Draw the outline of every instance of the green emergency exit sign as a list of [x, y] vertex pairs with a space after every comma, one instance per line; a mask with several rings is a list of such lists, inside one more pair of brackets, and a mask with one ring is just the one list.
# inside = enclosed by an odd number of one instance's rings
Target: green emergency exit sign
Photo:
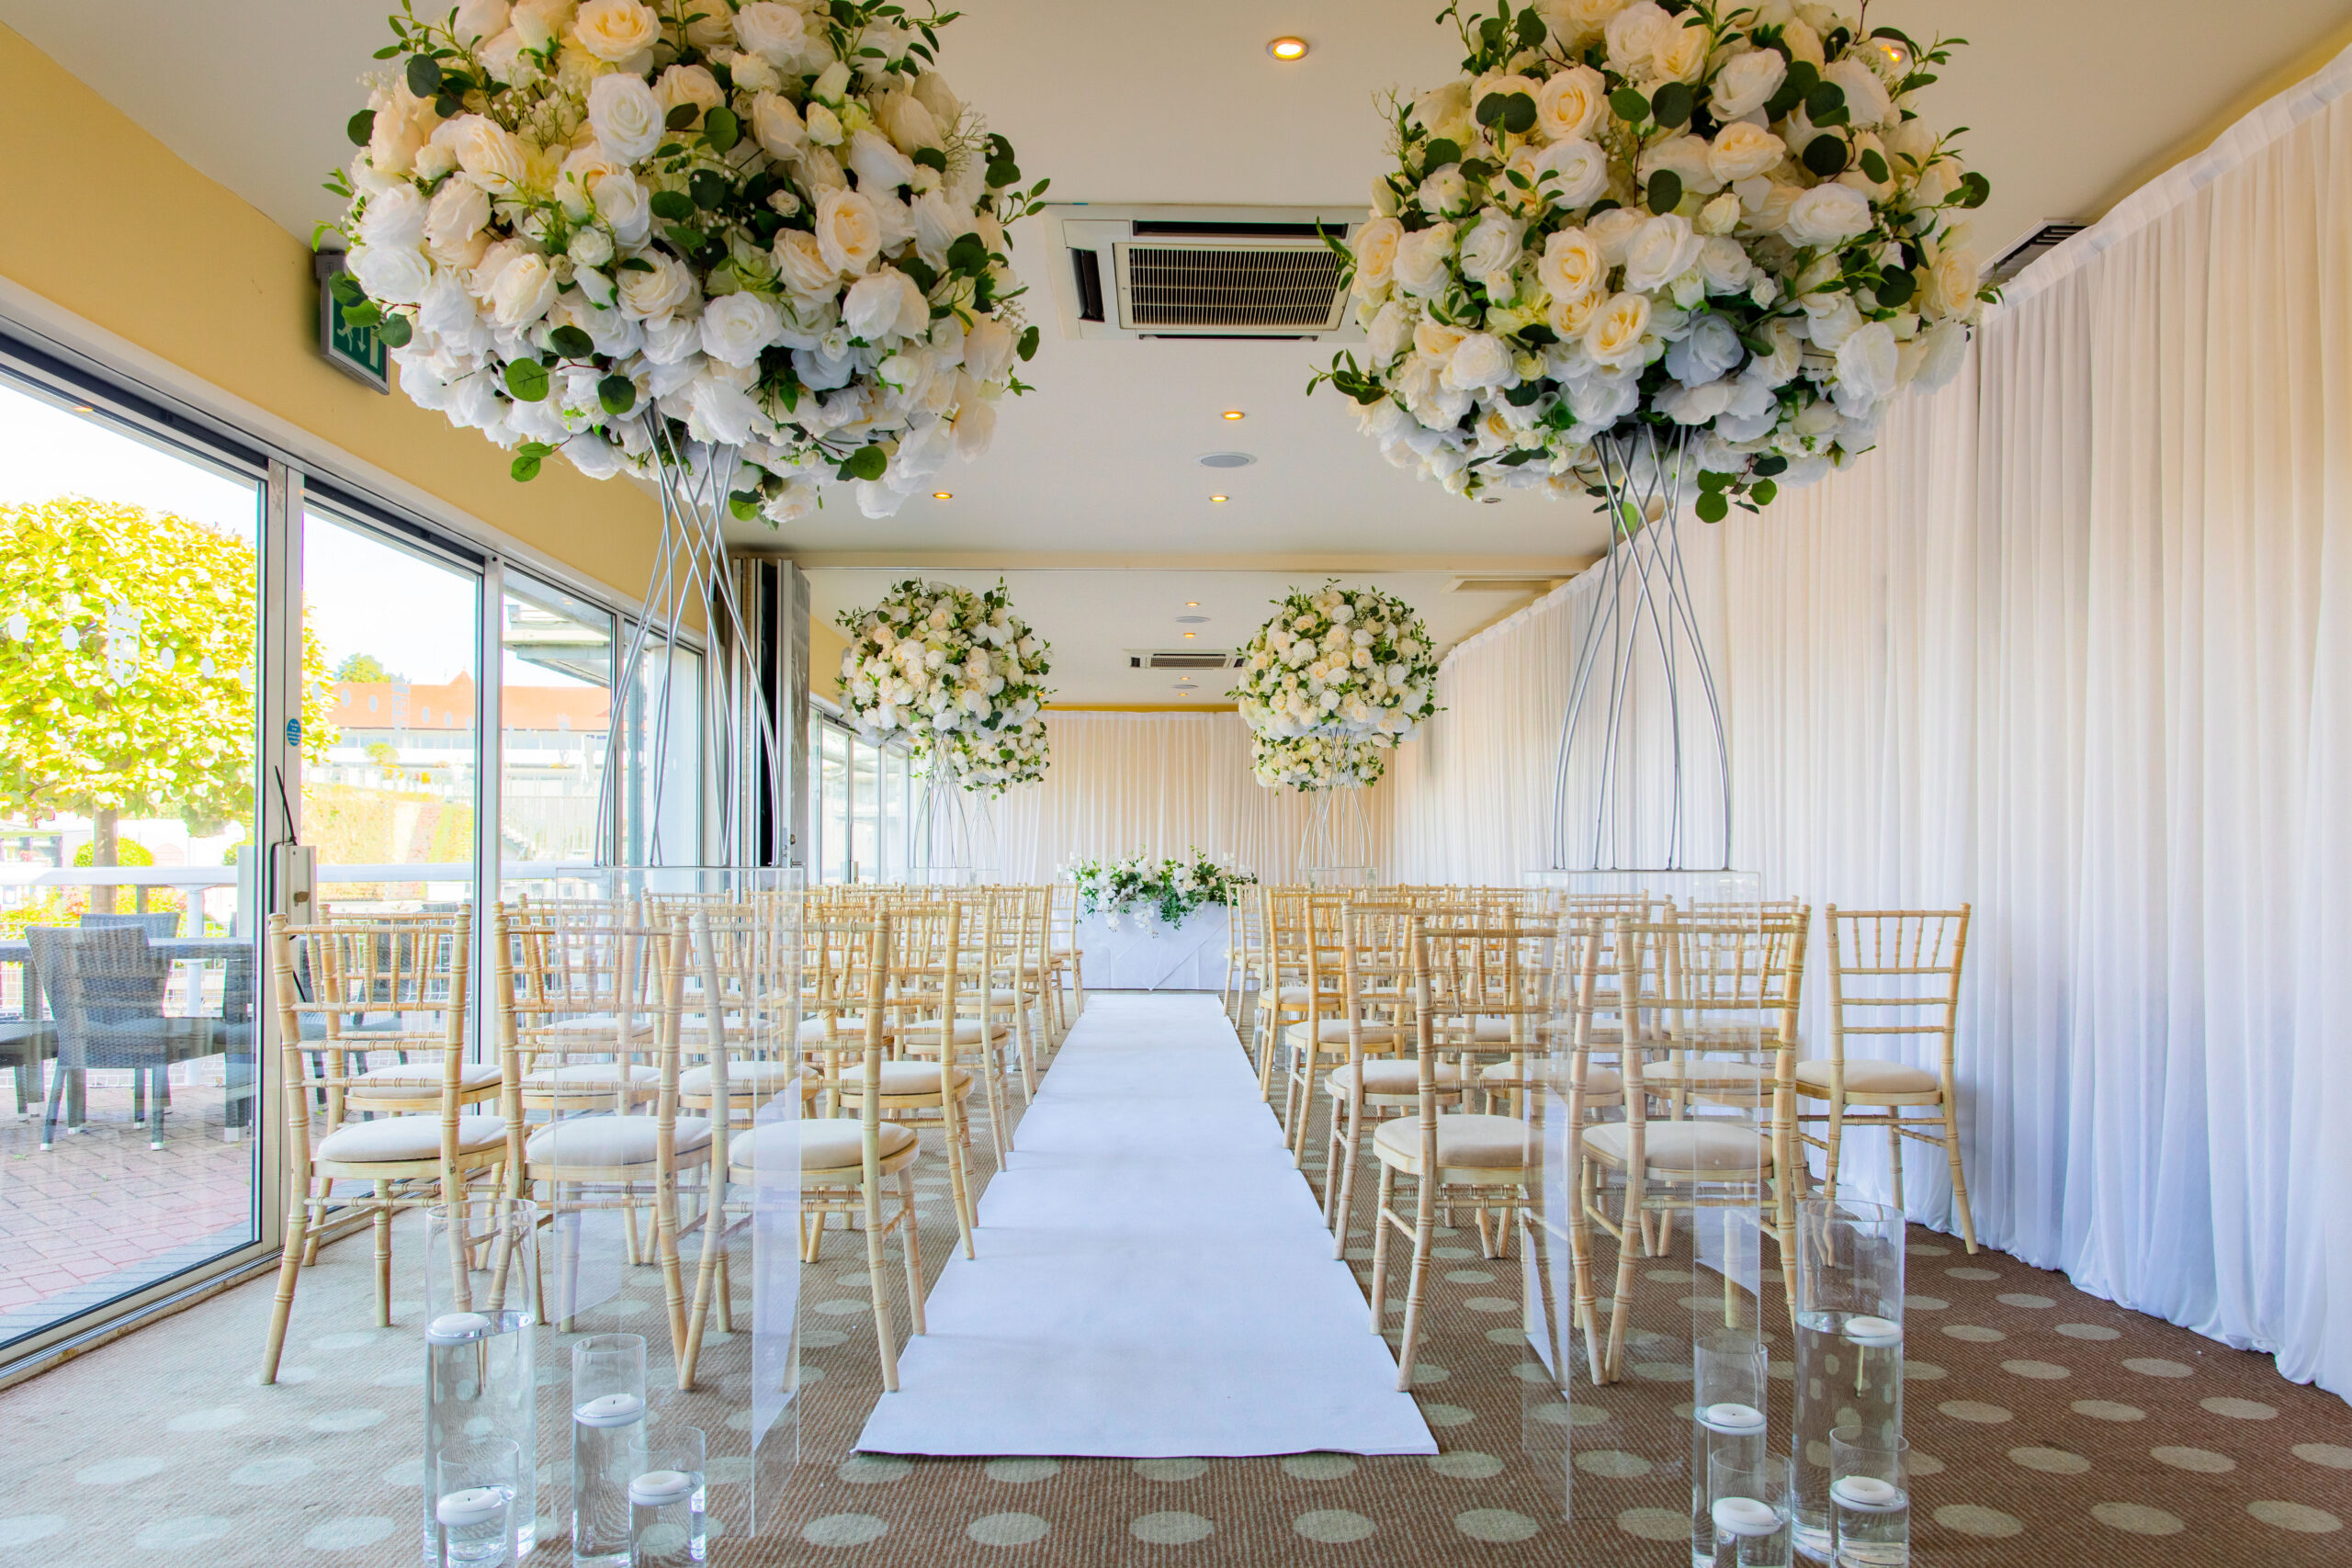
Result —
[[314, 254], [314, 279], [319, 308], [319, 344], [322, 355], [333, 366], [380, 392], [390, 392], [386, 346], [371, 327], [353, 325], [346, 319], [343, 304], [335, 299], [327, 284], [344, 267], [340, 253], [323, 252]]

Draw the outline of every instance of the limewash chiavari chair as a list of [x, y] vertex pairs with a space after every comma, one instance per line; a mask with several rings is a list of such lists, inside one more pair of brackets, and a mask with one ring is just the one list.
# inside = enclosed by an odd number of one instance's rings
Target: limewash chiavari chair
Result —
[[[732, 1140], [727, 1183], [714, 1186], [709, 1228], [705, 1240], [705, 1268], [724, 1270], [726, 1247], [753, 1219], [756, 1197], [733, 1200], [743, 1213], [729, 1221], [728, 1191], [756, 1195], [763, 1174], [797, 1169], [803, 1261], [813, 1261], [827, 1218], [836, 1215], [857, 1224], [865, 1239], [871, 1307], [884, 1390], [895, 1393], [899, 1384], [894, 1316], [886, 1290], [885, 1240], [890, 1230], [899, 1232], [913, 1333], [925, 1331], [913, 1175], [920, 1142], [913, 1127], [884, 1119], [885, 1017], [896, 1006], [929, 1006], [933, 976], [927, 963], [903, 964], [895, 939], [910, 917], [908, 907], [877, 898], [859, 906], [832, 905], [820, 918], [837, 922], [857, 986], [853, 994], [863, 1027], [855, 1084], [861, 1110], [856, 1117], [785, 1117], [774, 1119]], [[692, 1385], [708, 1292], [698, 1283], [696, 1312], [688, 1325], [690, 1353], [681, 1358], [681, 1387]], [[882, 1200], [883, 1182], [895, 1179], [898, 1200], [886, 1215]]]
[[[1945, 1153], [1967, 1251], [1977, 1250], [1957, 1126], [1956, 1021], [1971, 905], [1951, 909], [1898, 910], [1825, 910], [1825, 932], [1829, 947], [1831, 1055], [1796, 1064], [1794, 1090], [1803, 1100], [1828, 1101], [1827, 1111], [1801, 1111], [1796, 1118], [1804, 1143], [1825, 1150], [1824, 1194], [1837, 1196], [1843, 1137], [1855, 1109], [1877, 1111], [1852, 1125], [1884, 1124], [1887, 1135], [1894, 1205], [1904, 1206], [1902, 1138], [1937, 1144]], [[1939, 1061], [1933, 1070], [1901, 1061], [1848, 1055], [1849, 1035], [1890, 1041], [1908, 1037], [1931, 1042]], [[1824, 1135], [1803, 1131], [1807, 1123], [1826, 1124]], [[1905, 1108], [1928, 1111], [1930, 1115], [1904, 1117]]]
[[[1294, 1023], [1312, 1030], [1323, 1020], [1339, 1017], [1340, 964], [1332, 938], [1345, 897], [1306, 886], [1261, 886], [1266, 938], [1265, 971], [1258, 995], [1257, 1040], [1261, 1096], [1269, 1100], [1278, 1061], [1287, 1072], [1294, 1043], [1289, 1032]], [[1295, 1086], [1287, 1090], [1282, 1119], [1287, 1136], [1293, 1122], [1290, 1105], [1295, 1097]]]
[[[917, 1126], [936, 1113], [948, 1162], [951, 1194], [966, 1257], [974, 1257], [974, 1195], [969, 1172], [970, 1129], [967, 1106], [976, 1086], [975, 1074], [957, 1062], [971, 1030], [958, 1030], [958, 1049], [935, 1060], [926, 1059], [925, 1049], [936, 1050], [941, 1021], [956, 1017], [963, 1005], [961, 944], [970, 908], [960, 900], [944, 900], [935, 903], [900, 904], [892, 912], [890, 956], [885, 975], [882, 1033], [899, 1043], [896, 1056], [885, 1055], [869, 1086], [865, 1077], [847, 1078], [839, 1089], [845, 1113], [862, 1113], [870, 1096], [878, 1097], [881, 1114], [892, 1123]], [[991, 1103], [992, 1131], [1002, 1110]]]
[[[1760, 1109], [1770, 1099], [1776, 1070], [1773, 1064], [1757, 1060], [1750, 1043], [1752, 1032], [1735, 1028], [1729, 1033], [1711, 1029], [1703, 1020], [1669, 1019], [1665, 1051], [1644, 1067], [1645, 1090], [1678, 1116], [1692, 1101]], [[1752, 904], [1700, 901], [1668, 918], [1697, 925], [1758, 926], [1762, 933], [1785, 938], [1810, 931], [1811, 908], [1800, 900], [1788, 899]], [[1779, 994], [1781, 980], [1767, 975], [1767, 1005], [1795, 1018], [1802, 996]], [[1802, 987], [1801, 969], [1784, 982]]]
[[[1475, 1208], [1482, 1255], [1489, 1259], [1507, 1256], [1511, 1225], [1530, 1227], [1541, 1156], [1525, 1122], [1514, 1117], [1441, 1111], [1438, 1038], [1444, 1029], [1464, 1029], [1494, 998], [1480, 972], [1482, 946], [1501, 937], [1508, 992], [1521, 995], [1522, 942], [1519, 933], [1453, 919], [1442, 909], [1417, 911], [1406, 917], [1412, 976], [1412, 1023], [1419, 1078], [1416, 1114], [1380, 1122], [1372, 1139], [1380, 1174], [1369, 1297], [1372, 1332], [1382, 1333], [1385, 1312], [1392, 1229], [1408, 1237], [1411, 1251], [1396, 1388], [1409, 1391], [1421, 1335], [1427, 1277], [1439, 1207], [1464, 1201]], [[1399, 1181], [1411, 1183], [1413, 1204], [1409, 1218], [1399, 1201]]]
[[985, 942], [974, 942], [974, 924], [986, 922], [987, 902], [946, 897], [931, 902], [900, 905], [888, 1030], [900, 1059], [935, 1056], [943, 1066], [976, 1066], [989, 1115], [996, 1170], [1003, 1170], [1012, 1131], [1004, 1099], [1001, 1055], [1011, 1032], [997, 1022], [977, 957]]
[[[1550, 899], [1530, 899], [1525, 906], [1532, 917], [1552, 924], [1561, 934], [1555, 959], [1564, 967], [1555, 978], [1553, 1024], [1530, 1023], [1521, 1027], [1521, 1042], [1512, 1047], [1510, 1024], [1499, 1020], [1482, 1021], [1480, 1043], [1492, 1046], [1499, 1036], [1510, 1054], [1481, 1068], [1476, 1078], [1486, 1110], [1518, 1113], [1529, 1095], [1548, 1087], [1567, 1092], [1552, 1082], [1554, 1044], [1548, 1032], [1568, 1006], [1569, 987], [1577, 989], [1589, 1049], [1613, 1044], [1618, 1037], [1611, 1003], [1618, 977], [1614, 960], [1614, 919], [1621, 915], [1643, 921], [1663, 918], [1669, 901], [1643, 893], [1630, 894], [1567, 894]], [[1622, 1103], [1622, 1080], [1612, 1068], [1589, 1063], [1577, 1103], [1584, 1111], [1605, 1108]], [[1588, 954], [1582, 943], [1586, 937], [1597, 938], [1597, 948]]]
[[[268, 945], [279, 1024], [288, 1192], [286, 1233], [261, 1381], [275, 1383], [300, 1268], [315, 1257], [318, 1232], [330, 1204], [372, 1215], [378, 1327], [390, 1326], [390, 1227], [395, 1209], [458, 1199], [476, 1174], [492, 1175], [509, 1159], [509, 1122], [496, 1115], [471, 1113], [465, 1090], [470, 918], [463, 909], [449, 914], [376, 922], [344, 917], [332, 925], [296, 927], [278, 915], [268, 921]], [[441, 1025], [432, 1039], [440, 1078], [431, 1114], [388, 1114], [348, 1124], [331, 1124], [314, 1140], [310, 1097], [314, 1089], [348, 1090], [339, 1072], [306, 1073], [303, 1020], [368, 1010], [369, 1004], [413, 1015], [436, 1014]], [[374, 956], [383, 949], [402, 950], [390, 967], [401, 976], [400, 994], [349, 995], [342, 987], [344, 976], [384, 974]], [[337, 1198], [332, 1189], [338, 1179], [368, 1183], [366, 1194]], [[313, 994], [305, 998], [299, 976], [307, 971]], [[425, 1037], [420, 1031], [411, 1048], [422, 1049]]]
[[1027, 1002], [1022, 987], [1022, 972], [1026, 937], [1027, 907], [1023, 888], [993, 886], [975, 890], [970, 904], [980, 939], [974, 950], [973, 977], [977, 992], [984, 996], [984, 1013], [992, 1031], [1001, 1019], [1010, 1035], [1009, 1046], [1020, 1071], [1024, 1105], [1035, 1099], [1035, 1057]]
[[[1057, 881], [1050, 886], [1049, 982], [1060, 1019], [1060, 1032], [1066, 1034], [1084, 1008], [1083, 950], [1078, 945], [1078, 892], [1074, 883]], [[1062, 980], [1066, 975], [1069, 982], [1069, 999], [1065, 1012]]]
[[[305, 1048], [325, 1059], [327, 1125], [339, 1128], [350, 1114], [438, 1114], [447, 1057], [441, 1047], [446, 1017], [436, 1009], [413, 1007], [417, 996], [436, 991], [447, 977], [434, 971], [447, 953], [432, 934], [447, 930], [449, 914], [337, 911], [322, 908], [318, 925], [322, 929], [371, 930], [372, 940], [320, 940], [306, 944], [311, 964], [327, 965], [326, 991], [356, 1009], [316, 1013], [318, 1028]], [[502, 1091], [495, 1061], [460, 1064], [458, 1098], [465, 1107], [496, 1100]], [[369, 1067], [369, 1057], [389, 1051], [396, 1059], [391, 1065]], [[412, 1052], [427, 1055], [427, 1059], [412, 1064]]]
[[[1586, 1334], [1589, 1367], [1597, 1384], [1620, 1377], [1633, 1304], [1637, 1254], [1663, 1252], [1673, 1213], [1730, 1208], [1755, 1210], [1762, 1234], [1778, 1244], [1790, 1310], [1796, 1300], [1793, 1209], [1803, 1176], [1792, 1133], [1796, 998], [1801, 990], [1806, 929], [1802, 924], [1680, 920], [1669, 908], [1666, 919], [1647, 923], [1617, 917], [1619, 1054], [1625, 1118], [1579, 1127], [1578, 1198], [1571, 1215], [1577, 1318]], [[1724, 1051], [1741, 1039], [1749, 1052], [1773, 1057], [1761, 1124], [1736, 1116], [1652, 1117], [1646, 1078], [1653, 1057], [1672, 1057], [1677, 1038], [1707, 1037]], [[1596, 1224], [1617, 1242], [1618, 1255], [1606, 1344], [1599, 1337], [1590, 1232]], [[1622, 1185], [1622, 1207], [1613, 1221], [1602, 1205], [1607, 1179]], [[1580, 1058], [1592, 1043], [1579, 1032], [1570, 1048]]]
[[[1398, 1054], [1412, 1035], [1413, 976], [1410, 938], [1416, 905], [1365, 901], [1344, 910], [1342, 988], [1348, 1027], [1347, 1059], [1325, 1077], [1325, 1091], [1332, 1102], [1326, 1149], [1325, 1218], [1334, 1235], [1334, 1258], [1343, 1257], [1364, 1117], [1400, 1114], [1420, 1103], [1420, 1070], [1417, 1060]], [[1463, 1097], [1458, 1066], [1440, 1061], [1435, 1067], [1435, 1095], [1450, 1104]]]

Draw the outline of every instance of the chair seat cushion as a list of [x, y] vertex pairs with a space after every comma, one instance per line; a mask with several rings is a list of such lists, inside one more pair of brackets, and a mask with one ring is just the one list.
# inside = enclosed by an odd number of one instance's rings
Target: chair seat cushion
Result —
[[[797, 1076], [797, 1065], [786, 1062], [734, 1060], [728, 1064], [728, 1078], [730, 1096], [766, 1096], [785, 1091]], [[684, 1097], [708, 1098], [712, 1092], [713, 1069], [706, 1064], [680, 1074], [679, 1093]]]
[[[1515, 1071], [1511, 1063], [1506, 1061], [1487, 1066], [1479, 1073], [1479, 1083], [1487, 1088], [1548, 1088], [1565, 1098], [1574, 1086], [1567, 1071], [1529, 1062]], [[1588, 1065], [1585, 1076], [1585, 1091], [1589, 1097], [1614, 1097], [1623, 1093], [1623, 1077], [1616, 1070]]]
[[[833, 1039], [850, 1043], [862, 1043], [865, 1031], [865, 1021], [863, 1016], [843, 1013], [832, 1021]], [[822, 1042], [827, 1039], [827, 1020], [820, 1017], [804, 1021], [799, 1027], [799, 1036], [803, 1043]]]
[[[1286, 1008], [1306, 1007], [1317, 998], [1317, 993], [1308, 987], [1298, 985], [1281, 986], [1273, 994], [1274, 1004]], [[1340, 999], [1340, 993], [1335, 989], [1326, 989], [1319, 994], [1322, 999], [1335, 1003]]]
[[[655, 1164], [658, 1156], [658, 1120], [652, 1116], [594, 1114], [570, 1117], [544, 1125], [532, 1134], [526, 1145], [526, 1157], [530, 1163], [559, 1167], [604, 1168]], [[706, 1147], [711, 1140], [710, 1122], [702, 1118], [680, 1117], [674, 1123], [674, 1149], [681, 1155]]]
[[[617, 1015], [606, 1012], [590, 1014], [549, 1023], [530, 1025], [531, 1032], [547, 1032], [568, 1036], [584, 1034], [607, 1038], [619, 1038], [622, 1032], [622, 1024]], [[653, 1021], [649, 1017], [639, 1015], [631, 1017], [628, 1026], [628, 1035], [633, 1039], [650, 1039], [654, 1033]]]
[[[1475, 1114], [1440, 1114], [1436, 1119], [1439, 1166], [1486, 1168], [1524, 1168], [1534, 1163], [1537, 1152], [1529, 1138], [1527, 1124], [1514, 1117]], [[1381, 1123], [1374, 1134], [1375, 1147], [1418, 1165], [1421, 1150], [1421, 1133], [1418, 1118], [1407, 1117]]]
[[[1362, 1027], [1361, 1037], [1367, 1045], [1376, 1044], [1386, 1045], [1397, 1043], [1401, 1032], [1395, 1024], [1366, 1022]], [[1317, 1037], [1322, 1043], [1345, 1045], [1350, 1040], [1350, 1027], [1347, 1019], [1322, 1020], [1317, 1025]]]
[[[397, 1163], [437, 1158], [441, 1151], [442, 1120], [437, 1116], [410, 1115], [384, 1117], [340, 1127], [322, 1139], [314, 1150], [317, 1160], [342, 1164]], [[505, 1139], [506, 1121], [497, 1116], [468, 1115], [458, 1118], [458, 1143], [460, 1153], [475, 1153], [497, 1148]]]
[[[1940, 1078], [1936, 1073], [1899, 1062], [1848, 1057], [1844, 1064], [1844, 1085], [1848, 1092], [1869, 1094], [1933, 1094], [1940, 1089]], [[1828, 1058], [1798, 1063], [1793, 1073], [1799, 1085], [1826, 1098], [1830, 1086], [1832, 1063]]]
[[[1419, 1094], [1419, 1071], [1418, 1060], [1369, 1060], [1362, 1064], [1364, 1094], [1410, 1096]], [[1356, 1064], [1347, 1064], [1333, 1067], [1326, 1081], [1331, 1093], [1343, 1096], [1353, 1092], [1357, 1075]], [[1459, 1088], [1460, 1073], [1453, 1064], [1435, 1064], [1434, 1078], [1440, 1091], [1450, 1093]]]
[[[781, 1120], [766, 1124], [749, 1135], [737, 1135], [729, 1144], [730, 1164], [741, 1171], [784, 1167], [797, 1157], [800, 1170], [835, 1170], [857, 1167], [863, 1159], [861, 1121], [854, 1117]], [[885, 1163], [912, 1152], [919, 1141], [915, 1130], [899, 1123], [885, 1122], [877, 1127], [877, 1147]]]
[[[883, 1062], [879, 1068], [879, 1086], [882, 1095], [935, 1095], [940, 1092], [941, 1068], [938, 1063], [915, 1060]], [[845, 1068], [840, 1089], [844, 1097], [862, 1097], [864, 1078], [862, 1068]], [[960, 1068], [956, 1070], [952, 1080], [959, 1096], [969, 1093], [973, 1075]]]
[[[935, 1042], [940, 1038], [940, 1026], [935, 1022], [904, 1026], [896, 1032], [899, 1038], [918, 1043]], [[962, 1045], [981, 1043], [983, 1024], [978, 1020], [958, 1020], [956, 1024], [953, 1038], [955, 1044]], [[1010, 1032], [1004, 1024], [996, 1024], [989, 1027], [989, 1038], [992, 1041], [1000, 1041], [1007, 1037]]]
[[[379, 1067], [357, 1076], [345, 1088], [351, 1099], [390, 1098], [409, 1099], [439, 1091], [444, 1072], [439, 1063], [409, 1063]], [[459, 1070], [459, 1088], [463, 1090], [477, 1090], [498, 1085], [502, 1074], [496, 1063], [463, 1063]]]
[[[612, 1063], [589, 1063], [537, 1070], [524, 1076], [521, 1085], [525, 1095], [555, 1095], [566, 1098], [593, 1098], [599, 1094], [610, 1096], [621, 1087], [623, 1066]], [[654, 1067], [641, 1064], [630, 1064], [626, 1067], [627, 1080], [631, 1089], [648, 1091], [658, 1089], [660, 1075]]]
[[1474, 1043], [1481, 1044], [1507, 1044], [1511, 1042], [1514, 1021], [1520, 1030], [1520, 1039], [1524, 1042], [1534, 1040], [1538, 1033], [1537, 1021], [1532, 1017], [1519, 1020], [1502, 1016], [1485, 1015], [1476, 1018], [1473, 1034]]
[[1717, 1084], [1746, 1087], [1771, 1081], [1775, 1071], [1770, 1064], [1735, 1058], [1710, 1056], [1687, 1056], [1679, 1063], [1668, 1061], [1644, 1064], [1643, 1076], [1645, 1083], [1652, 1088]]
[[[1757, 1170], [1770, 1164], [1770, 1141], [1749, 1127], [1723, 1120], [1703, 1119], [1675, 1122], [1650, 1120], [1645, 1127], [1645, 1162], [1654, 1171], [1702, 1171], [1719, 1174]], [[1583, 1134], [1584, 1146], [1590, 1154], [1619, 1166], [1627, 1163], [1631, 1134], [1630, 1123], [1610, 1122], [1588, 1127]]]

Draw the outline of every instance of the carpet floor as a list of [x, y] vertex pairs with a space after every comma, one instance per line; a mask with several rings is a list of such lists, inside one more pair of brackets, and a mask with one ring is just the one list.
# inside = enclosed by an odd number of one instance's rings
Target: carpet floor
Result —
[[[801, 1280], [808, 1323], [799, 1427], [749, 1456], [751, 1336], [714, 1338], [697, 1393], [650, 1391], [656, 1416], [709, 1432], [716, 1563], [920, 1568], [1021, 1562], [1101, 1568], [1138, 1564], [1679, 1564], [1686, 1560], [1689, 1366], [1661, 1356], [1610, 1389], [1577, 1385], [1566, 1430], [1573, 1448], [1573, 1518], [1545, 1478], [1563, 1427], [1534, 1417], [1519, 1330], [1519, 1263], [1483, 1261], [1468, 1228], [1439, 1236], [1432, 1315], [1415, 1395], [1442, 1451], [1431, 1457], [904, 1459], [853, 1451], [878, 1393], [862, 1245], [836, 1232]], [[2280, 1380], [2270, 1362], [2082, 1294], [2058, 1276], [1917, 1229], [1910, 1247], [1907, 1431], [1916, 1450], [1916, 1560], [1940, 1565], [2096, 1562], [2180, 1568], [2343, 1563], [2352, 1512], [2352, 1416], [2337, 1397]], [[404, 1223], [395, 1242], [395, 1328], [373, 1328], [371, 1253], [365, 1236], [334, 1245], [301, 1281], [282, 1382], [265, 1389], [254, 1379], [271, 1303], [268, 1281], [241, 1286], [0, 1394], [0, 1564], [406, 1564], [419, 1562], [416, 1453], [422, 1369], [413, 1291], [417, 1226]], [[543, 1561], [564, 1562], [567, 1336], [545, 1330], [540, 1347]], [[667, 1359], [658, 1276], [641, 1269], [574, 1326], [640, 1332]], [[955, 1235], [934, 1133], [921, 1166], [922, 1255], [934, 1278]], [[1687, 1271], [1670, 1256], [1642, 1266], [1644, 1320], [1688, 1335]], [[1352, 1251], [1368, 1249], [1372, 1181], [1360, 1181]], [[1785, 1334], [1774, 1343], [1776, 1389], [1786, 1391]], [[993, 1165], [980, 1132], [975, 1168]]]

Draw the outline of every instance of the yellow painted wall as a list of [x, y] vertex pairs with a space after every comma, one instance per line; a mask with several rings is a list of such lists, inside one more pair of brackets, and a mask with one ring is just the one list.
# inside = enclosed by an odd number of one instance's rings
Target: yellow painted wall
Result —
[[[27, 289], [628, 595], [643, 593], [661, 516], [651, 495], [628, 480], [590, 481], [559, 459], [529, 485], [512, 481], [505, 452], [397, 394], [380, 395], [331, 367], [316, 352], [316, 299], [308, 246], [229, 189], [208, 178], [14, 31], [0, 28], [0, 275]], [[322, 217], [334, 198], [320, 192]]]

